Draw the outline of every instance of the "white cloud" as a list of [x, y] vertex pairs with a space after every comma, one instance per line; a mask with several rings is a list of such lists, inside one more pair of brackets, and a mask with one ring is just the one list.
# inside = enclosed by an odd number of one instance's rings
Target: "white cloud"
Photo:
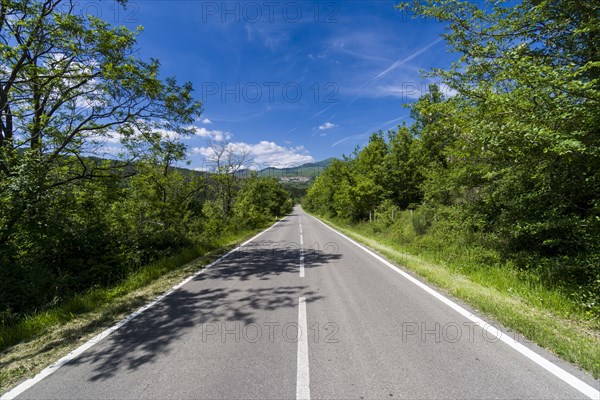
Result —
[[320, 126], [319, 125], [319, 130], [325, 130], [333, 128], [338, 126], [330, 122], [326, 122], [326, 123]]
[[[408, 81], [406, 82], [397, 83], [386, 85], [382, 85], [368, 90], [370, 91], [363, 96], [373, 98], [390, 97], [402, 99], [404, 101], [418, 100], [421, 97], [429, 93], [429, 85], [435, 82], [425, 81]], [[436, 83], [438, 86], [442, 94], [447, 98], [455, 96], [458, 93], [453, 89], [443, 83]]]
[[456, 96], [458, 93], [456, 90], [450, 87], [444, 83], [440, 83], [442, 84], [439, 84], [439, 88], [442, 94], [447, 98]]
[[[92, 139], [96, 141], [117, 144], [121, 143], [124, 138], [124, 135], [116, 131], [112, 130], [101, 136], [94, 136]], [[185, 139], [188, 137], [183, 136], [178, 133], [174, 131], [163, 129], [156, 128], [152, 131], [159, 134], [162, 138], [170, 140], [176, 140]], [[141, 134], [138, 129], [134, 129], [134, 135], [139, 137]]]
[[[253, 169], [260, 168], [265, 168], [271, 166], [280, 168], [300, 165], [305, 163], [314, 162], [314, 159], [303, 146], [288, 147], [280, 146], [274, 142], [264, 141], [260, 141], [259, 143], [251, 144], [240, 142], [231, 143], [227, 144], [228, 150], [234, 153], [248, 153], [253, 159], [251, 164]], [[204, 157], [206, 161], [213, 161], [214, 151], [209, 147], [197, 147], [192, 149], [193, 153], [198, 154]]]
[[[120, 145], [124, 137], [121, 133], [111, 130], [102, 135], [89, 136], [90, 141], [97, 146], [101, 150], [110, 148], [112, 153], [114, 153], [115, 146]], [[217, 130], [208, 130], [203, 127], [197, 127], [192, 125], [186, 128], [190, 130], [196, 135], [217, 142], [221, 142], [229, 140], [234, 136], [229, 132]], [[193, 136], [180, 134], [177, 132], [164, 129], [154, 129], [154, 132], [159, 134], [163, 139], [173, 141], [190, 139]], [[139, 135], [139, 132], [136, 128], [135, 135]]]
[[372, 93], [372, 97], [391, 97], [403, 99], [405, 101], [418, 99], [427, 93], [427, 83], [421, 82], [403, 82], [398, 85], [389, 85], [379, 86], [374, 89]]
[[115, 131], [109, 131], [106, 136], [102, 136], [94, 137], [94, 139], [102, 141], [102, 140], [109, 143], [120, 143], [123, 138], [123, 135]]
[[208, 130], [203, 127], [193, 127], [196, 135], [201, 137], [210, 139], [219, 142], [225, 141], [231, 139], [233, 135], [230, 132], [218, 130]]
[[117, 156], [122, 154], [125, 153], [124, 149], [120, 147], [114, 146], [105, 146], [100, 149], [100, 155], [108, 155]]
[[162, 129], [157, 129], [156, 132], [160, 134], [162, 138], [175, 141], [180, 139], [184, 139], [185, 137], [186, 136], [182, 137], [181, 136], [178, 132]]
[[212, 124], [212, 122], [209, 118], [205, 118], [200, 121], [204, 124]]

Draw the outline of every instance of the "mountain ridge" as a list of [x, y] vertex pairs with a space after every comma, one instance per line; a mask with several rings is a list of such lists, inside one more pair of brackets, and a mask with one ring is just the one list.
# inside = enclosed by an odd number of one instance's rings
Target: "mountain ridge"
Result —
[[[267, 167], [256, 172], [259, 177], [303, 177], [314, 178], [318, 176], [337, 158], [331, 157], [320, 161], [307, 163], [294, 167], [279, 168], [275, 167]], [[236, 176], [247, 176], [253, 171], [249, 169], [243, 169], [236, 172]]]

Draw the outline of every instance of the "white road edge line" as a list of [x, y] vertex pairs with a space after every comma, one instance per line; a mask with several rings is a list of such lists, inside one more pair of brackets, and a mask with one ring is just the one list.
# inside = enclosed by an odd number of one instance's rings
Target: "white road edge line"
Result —
[[509, 336], [504, 334], [499, 330], [459, 305], [397, 267], [371, 250], [313, 216], [308, 214], [317, 221], [332, 231], [341, 236], [378, 260], [382, 263], [396, 272], [428, 293], [471, 321], [477, 324], [481, 329], [485, 329], [487, 333], [493, 335], [506, 344], [565, 382], [591, 399], [600, 400], [600, 391], [589, 385], [545, 358], [523, 345]]
[[297, 364], [297, 374], [296, 397], [297, 400], [310, 400], [310, 395], [309, 362], [308, 355], [308, 331], [307, 324], [306, 301], [305, 297], [299, 297], [298, 326], [298, 341]]
[[194, 278], [220, 262], [230, 255], [270, 230], [280, 223], [284, 219], [281, 219], [274, 224], [215, 260], [200, 270], [174, 286], [166, 292], [160, 295], [151, 302], [142, 307], [114, 325], [100, 333], [79, 347], [46, 368], [33, 377], [23, 382], [1, 396], [0, 400], [12, 400], [69, 362], [76, 358], [97, 343], [125, 325], [132, 320], [161, 301]]

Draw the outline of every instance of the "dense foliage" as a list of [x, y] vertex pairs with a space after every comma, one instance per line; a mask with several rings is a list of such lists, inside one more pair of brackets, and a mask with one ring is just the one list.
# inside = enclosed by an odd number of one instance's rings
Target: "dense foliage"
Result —
[[449, 69], [432, 71], [429, 75], [438, 77], [457, 94], [444, 98], [437, 86], [410, 107], [414, 123], [395, 132], [374, 134], [367, 145], [342, 162], [334, 162], [309, 190], [305, 202], [310, 210], [355, 220], [366, 220], [374, 210], [417, 208], [415, 230], [422, 234], [431, 229], [451, 240], [461, 237], [493, 249], [503, 260], [509, 260], [520, 268], [535, 271], [545, 281], [568, 288], [583, 306], [598, 310], [600, 301], [600, 98], [600, 8], [597, 3], [571, 0], [550, 1], [528, 0], [515, 4], [499, 1], [481, 2], [439, 1], [413, 2], [399, 5], [418, 16], [433, 17], [447, 24], [446, 40], [451, 50], [460, 54], [460, 60]]
[[[0, 0], [0, 323], [8, 323], [29, 312], [47, 307], [92, 287], [116, 283], [150, 261], [190, 247], [213, 241], [221, 234], [260, 226], [291, 211], [291, 198], [276, 180], [252, 176], [239, 180], [231, 169], [216, 168], [212, 173], [197, 173], [174, 168], [174, 164], [186, 158], [186, 148], [177, 138], [194, 133], [192, 123], [201, 114], [201, 105], [193, 96], [191, 83], [180, 84], [173, 78], [159, 79], [159, 62], [139, 60], [135, 46], [137, 33], [122, 27], [114, 27], [96, 17], [77, 15], [74, 2], [59, 0]], [[106, 152], [109, 145], [119, 149], [108, 161]]]

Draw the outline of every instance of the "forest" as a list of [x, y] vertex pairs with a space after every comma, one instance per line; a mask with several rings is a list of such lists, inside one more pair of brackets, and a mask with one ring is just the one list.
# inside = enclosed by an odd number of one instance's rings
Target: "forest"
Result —
[[291, 195], [273, 178], [260, 178], [255, 173], [239, 179], [235, 173], [251, 161], [249, 154], [235, 153], [224, 141], [209, 144], [214, 153], [209, 171], [198, 172], [175, 167], [185, 164], [188, 150], [181, 139], [194, 134], [193, 123], [203, 113], [202, 104], [196, 100], [190, 83], [178, 83], [174, 77], [161, 78], [159, 60], [142, 60], [137, 56], [136, 39], [139, 32], [113, 26], [100, 19], [74, 12], [75, 3], [58, 0], [36, 1], [1, 0], [0, 8], [0, 324], [3, 329], [13, 326], [28, 316], [60, 305], [79, 294], [117, 284], [151, 262], [192, 249], [212, 249], [222, 237], [263, 227], [292, 210]]
[[408, 11], [417, 18], [433, 18], [447, 24], [446, 43], [461, 58], [449, 69], [426, 71], [426, 76], [441, 83], [429, 86], [429, 92], [409, 106], [413, 122], [392, 131], [373, 133], [367, 145], [331, 164], [309, 189], [303, 204], [310, 212], [360, 226], [372, 221], [370, 231], [383, 234], [392, 242], [412, 248], [437, 246], [442, 252], [455, 247], [475, 258], [476, 264], [502, 269], [505, 276], [515, 274], [567, 294], [570, 301], [594, 320], [600, 315], [600, 94], [600, 10], [594, 2], [564, 1], [525, 1], [509, 6], [501, 2], [493, 2], [484, 10], [474, 3], [425, 1], [400, 4], [399, 8]]

